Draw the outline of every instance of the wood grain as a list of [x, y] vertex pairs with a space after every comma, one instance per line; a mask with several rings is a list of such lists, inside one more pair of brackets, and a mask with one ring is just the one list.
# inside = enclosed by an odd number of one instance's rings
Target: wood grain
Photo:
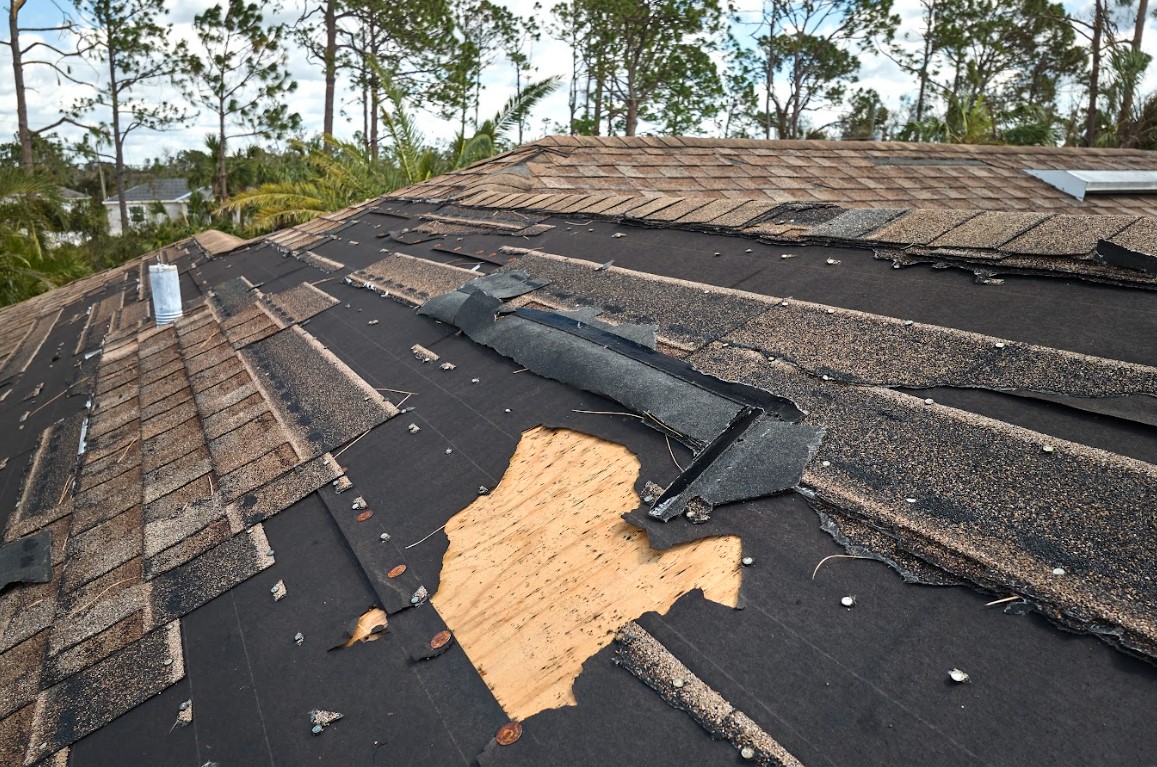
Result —
[[649, 548], [645, 533], [620, 519], [639, 502], [633, 488], [641, 468], [637, 458], [623, 446], [571, 431], [537, 427], [525, 433], [498, 488], [454, 516], [445, 527], [450, 543], [444, 559], [439, 591], [431, 599], [507, 714], [517, 720], [551, 708], [574, 704], [572, 685], [584, 661], [611, 642], [616, 629], [649, 610], [664, 612], [683, 594], [698, 588], [710, 599], [733, 607], [738, 603], [741, 545], [737, 536], [709, 538], [660, 552]]

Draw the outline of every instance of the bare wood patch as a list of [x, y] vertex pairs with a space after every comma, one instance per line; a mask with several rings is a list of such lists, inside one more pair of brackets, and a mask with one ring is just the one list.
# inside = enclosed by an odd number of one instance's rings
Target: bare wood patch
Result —
[[538, 427], [525, 433], [498, 488], [454, 516], [445, 527], [449, 540], [439, 590], [431, 600], [508, 715], [517, 720], [551, 708], [575, 704], [572, 685], [586, 660], [611, 642], [618, 627], [651, 609], [664, 612], [682, 595], [699, 587], [710, 600], [736, 607], [740, 584], [740, 539], [734, 536], [703, 539], [662, 552], [649, 548], [645, 533], [621, 520], [621, 515], [638, 505], [633, 486], [641, 468], [637, 458], [623, 446], [571, 431]]

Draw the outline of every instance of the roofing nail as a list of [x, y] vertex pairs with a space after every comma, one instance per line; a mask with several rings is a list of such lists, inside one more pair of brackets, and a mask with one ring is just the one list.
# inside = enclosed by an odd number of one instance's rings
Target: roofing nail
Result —
[[744, 566], [752, 566], [754, 563], [754, 559], [749, 556], [741, 558], [741, 564]]
[[970, 676], [965, 672], [957, 668], [954, 668], [948, 671], [949, 678], [954, 682], [959, 683], [957, 684], [970, 682]]
[[846, 596], [840, 599], [841, 605], [847, 608], [851, 608], [855, 606], [856, 600], [854, 596]]

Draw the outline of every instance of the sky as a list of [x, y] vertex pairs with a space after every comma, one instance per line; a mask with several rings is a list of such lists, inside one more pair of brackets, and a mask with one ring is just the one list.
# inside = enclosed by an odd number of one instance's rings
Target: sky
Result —
[[[561, 88], [542, 102], [530, 120], [526, 141], [549, 133], [548, 125], [567, 121], [567, 79], [570, 69], [570, 48], [545, 34], [530, 50], [530, 59], [538, 68], [533, 77], [560, 75], [565, 79]], [[142, 130], [130, 135], [125, 151], [131, 165], [204, 145], [205, 135], [214, 132], [214, 116], [204, 113], [184, 127], [157, 134]], [[53, 122], [88, 89], [59, 78], [46, 66], [25, 67], [32, 128]], [[289, 69], [299, 85], [289, 104], [303, 119], [305, 136], [321, 133], [324, 86], [320, 66], [295, 45], [290, 46]], [[889, 109], [898, 108], [901, 97], [912, 90], [912, 81], [891, 62], [875, 53], [863, 55], [857, 87], [876, 89]], [[480, 115], [492, 116], [515, 91], [513, 69], [502, 60], [485, 72]], [[15, 98], [9, 49], [3, 45], [0, 52], [0, 140], [12, 140], [16, 132]], [[170, 12], [174, 38], [191, 40], [193, 16], [214, 4], [217, 0], [179, 0]], [[339, 138], [350, 138], [361, 125], [361, 111], [350, 90], [342, 84], [339, 71], [339, 105], [346, 113], [335, 116], [335, 132]], [[59, 22], [60, 13], [50, 0], [31, 0], [21, 16], [24, 26], [48, 26]], [[418, 111], [415, 116], [422, 131], [432, 141], [448, 140], [456, 129], [433, 114]], [[919, 28], [920, 0], [894, 0], [894, 10], [903, 18], [899, 34]], [[544, 9], [536, 11], [534, 0], [506, 0], [505, 4], [512, 12], [524, 16], [536, 15], [543, 30], [550, 28], [549, 2], [544, 2]], [[95, 67], [82, 63], [72, 63], [73, 75], [83, 79], [100, 77]], [[287, 0], [291, 6], [276, 19], [291, 22], [299, 16], [303, 0]], [[1152, 19], [1146, 33], [1146, 50], [1157, 55], [1157, 34]], [[1141, 92], [1157, 90], [1157, 66], [1151, 67]], [[737, 0], [740, 11], [758, 12], [761, 0]], [[837, 111], [815, 113], [812, 124], [820, 125], [835, 119]], [[72, 141], [80, 137], [79, 130], [65, 126], [57, 134]], [[1080, 12], [1089, 1], [1070, 0], [1064, 4], [1071, 11]], [[154, 91], [156, 98], [179, 98], [177, 93]], [[38, 38], [25, 34], [24, 44]]]

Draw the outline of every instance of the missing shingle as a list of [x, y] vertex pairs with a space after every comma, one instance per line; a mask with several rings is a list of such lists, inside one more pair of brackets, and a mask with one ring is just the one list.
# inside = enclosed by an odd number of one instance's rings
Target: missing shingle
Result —
[[[634, 488], [640, 467], [638, 459], [623, 446], [572, 431], [537, 427], [524, 434], [498, 487], [453, 517], [444, 528], [450, 543], [443, 560], [440, 587], [431, 600], [508, 715], [521, 720], [543, 710], [575, 703], [571, 686], [585, 661], [610, 642], [613, 631], [632, 617], [648, 610], [664, 611], [680, 596], [699, 587], [708, 599], [732, 606], [738, 605], [740, 542], [735, 536], [713, 537], [660, 553], [649, 546], [644, 532], [620, 520], [621, 511], [638, 503]], [[541, 532], [533, 536], [510, 536], [507, 532], [529, 526]]]

